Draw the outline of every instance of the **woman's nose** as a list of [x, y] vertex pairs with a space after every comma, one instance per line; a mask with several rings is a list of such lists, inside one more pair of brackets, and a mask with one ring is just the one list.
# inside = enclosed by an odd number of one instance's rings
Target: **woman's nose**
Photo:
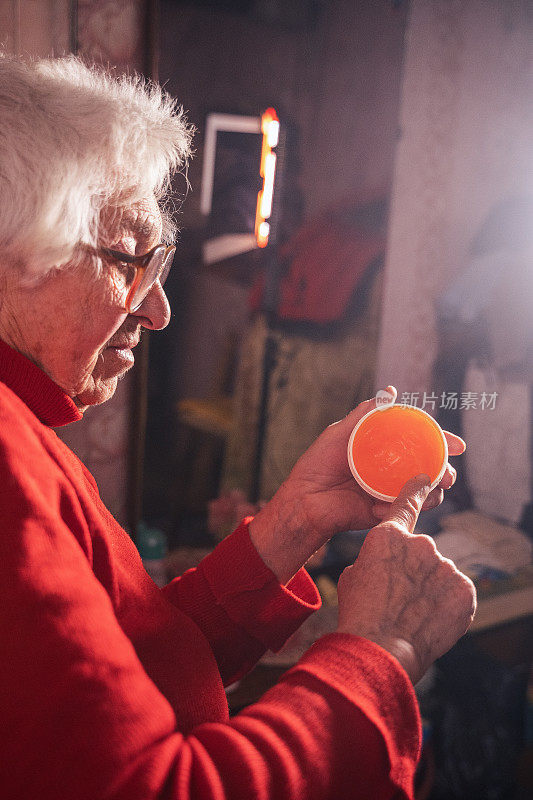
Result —
[[156, 330], [164, 329], [169, 323], [171, 314], [170, 306], [166, 295], [158, 279], [154, 284], [137, 310], [131, 313], [138, 318], [141, 325], [147, 329]]

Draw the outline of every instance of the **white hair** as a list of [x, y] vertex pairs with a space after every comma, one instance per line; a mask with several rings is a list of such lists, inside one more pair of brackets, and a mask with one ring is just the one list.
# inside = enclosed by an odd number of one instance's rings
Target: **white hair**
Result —
[[[126, 205], [154, 194], [163, 206], [173, 172], [186, 167], [193, 130], [174, 100], [158, 86], [138, 76], [116, 76], [100, 67], [88, 66], [77, 57], [28, 61], [0, 54], [0, 262], [20, 266], [28, 277], [37, 277], [72, 260], [78, 242], [97, 246], [101, 213], [108, 207]], [[170, 234], [167, 215], [166, 234]]]

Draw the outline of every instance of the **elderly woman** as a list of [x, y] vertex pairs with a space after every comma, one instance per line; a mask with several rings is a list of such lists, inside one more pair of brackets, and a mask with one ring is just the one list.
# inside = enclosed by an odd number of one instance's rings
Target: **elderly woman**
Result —
[[[192, 134], [178, 109], [158, 88], [134, 79], [117, 79], [72, 59], [29, 63], [6, 57], [0, 59], [0, 445], [1, 495], [0, 794], [4, 800], [44, 800], [256, 798], [370, 798], [411, 797], [421, 729], [412, 684], [467, 629], [475, 604], [472, 584], [437, 553], [431, 539], [412, 532], [429, 488], [423, 476], [410, 482], [392, 507], [373, 506], [352, 480], [345, 461], [346, 443], [352, 426], [373, 404], [369, 401], [327, 430], [301, 459], [275, 497], [253, 521], [246, 521], [195, 569], [160, 590], [146, 574], [132, 542], [103, 506], [93, 477], [51, 429], [79, 420], [86, 408], [111, 398], [119, 377], [133, 364], [133, 352], [142, 328], [161, 329], [169, 323], [170, 309], [162, 287], [173, 257], [172, 227], [162, 210], [170, 173], [185, 163]], [[338, 631], [319, 640], [262, 700], [230, 720], [224, 687], [247, 672], [267, 648], [276, 650], [319, 603], [318, 594], [302, 565], [335, 531], [375, 526], [356, 563], [340, 577]], [[452, 467], [425, 504], [436, 504], [455, 476]], [[451, 454], [462, 452], [462, 441], [449, 436]]]

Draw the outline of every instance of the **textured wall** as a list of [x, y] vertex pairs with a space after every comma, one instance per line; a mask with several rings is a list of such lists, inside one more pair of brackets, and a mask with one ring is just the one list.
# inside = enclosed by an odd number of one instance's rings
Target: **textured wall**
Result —
[[304, 90], [299, 100], [303, 121], [302, 153], [303, 165], [302, 183], [309, 212], [314, 213], [348, 195], [364, 197], [389, 188], [392, 177], [398, 129], [399, 102], [407, 6], [407, 1], [395, 8], [391, 2], [376, 2], [372, 0], [338, 0], [327, 4], [322, 24], [316, 31], [312, 52], [307, 54], [308, 65], [301, 77], [301, 86]]
[[402, 137], [398, 147], [390, 225], [378, 384], [394, 382], [401, 391], [430, 391], [435, 350], [434, 300], [466, 262], [468, 247], [489, 209], [499, 201], [517, 194], [531, 193], [533, 185], [533, 149], [531, 145], [533, 81], [533, 2], [522, 0], [413, 0], [407, 34], [400, 121]]
[[355, 190], [363, 193], [372, 192], [388, 184], [392, 175], [397, 128], [407, 2], [395, 8], [390, 0], [337, 0], [327, 3], [317, 25], [311, 30], [292, 30], [261, 23], [243, 16], [165, 0], [161, 0], [162, 27], [161, 32], [160, 77], [189, 111], [191, 120], [200, 127], [196, 138], [197, 154], [191, 165], [190, 176], [193, 189], [184, 210], [186, 223], [194, 224], [198, 209], [204, 121], [206, 112], [217, 111], [252, 114], [271, 104], [276, 105], [297, 124], [300, 134], [301, 181], [308, 213], [312, 214]]
[[0, 43], [9, 52], [20, 54], [25, 53], [37, 56], [61, 55], [69, 51], [69, 29], [68, 0], [0, 0]]
[[[162, 0], [160, 77], [189, 112], [190, 119], [199, 127], [195, 139], [196, 155], [188, 172], [192, 188], [183, 207], [182, 225], [187, 230], [203, 225], [199, 207], [204, 122], [206, 113], [213, 111], [253, 114], [274, 103], [298, 126], [300, 139], [299, 154], [301, 165], [298, 178], [308, 218], [347, 196], [364, 198], [389, 189], [392, 178], [398, 123], [399, 102], [407, 2], [395, 9], [391, 2], [368, 0], [340, 0], [325, 4], [325, 11], [314, 30], [286, 30], [241, 16]], [[216, 365], [230, 331], [242, 331], [247, 323], [247, 287], [215, 277], [199, 263], [190, 263], [191, 280], [182, 322], [170, 323], [181, 343], [174, 367], [176, 395], [180, 396], [204, 396], [212, 391]], [[153, 337], [151, 347], [157, 348], [157, 337]]]
[[145, 0], [78, 0], [78, 48], [81, 55], [88, 59], [112, 65], [120, 70], [142, 69], [145, 61]]

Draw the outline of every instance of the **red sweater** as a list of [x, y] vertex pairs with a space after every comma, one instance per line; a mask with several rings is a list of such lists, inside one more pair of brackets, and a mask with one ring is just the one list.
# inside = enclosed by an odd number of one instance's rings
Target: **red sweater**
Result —
[[415, 697], [408, 678], [393, 658], [370, 641], [336, 633], [322, 638], [261, 700], [230, 720], [223, 686], [247, 672], [268, 647], [276, 651], [320, 601], [314, 586], [303, 569], [286, 587], [281, 586], [251, 544], [245, 522], [199, 565], [161, 590], [148, 577], [132, 542], [102, 504], [93, 477], [51, 428], [80, 418], [74, 403], [38, 368], [0, 341], [0, 797], [4, 800], [208, 800], [283, 800], [411, 797], [413, 773], [419, 751], [420, 727]]

